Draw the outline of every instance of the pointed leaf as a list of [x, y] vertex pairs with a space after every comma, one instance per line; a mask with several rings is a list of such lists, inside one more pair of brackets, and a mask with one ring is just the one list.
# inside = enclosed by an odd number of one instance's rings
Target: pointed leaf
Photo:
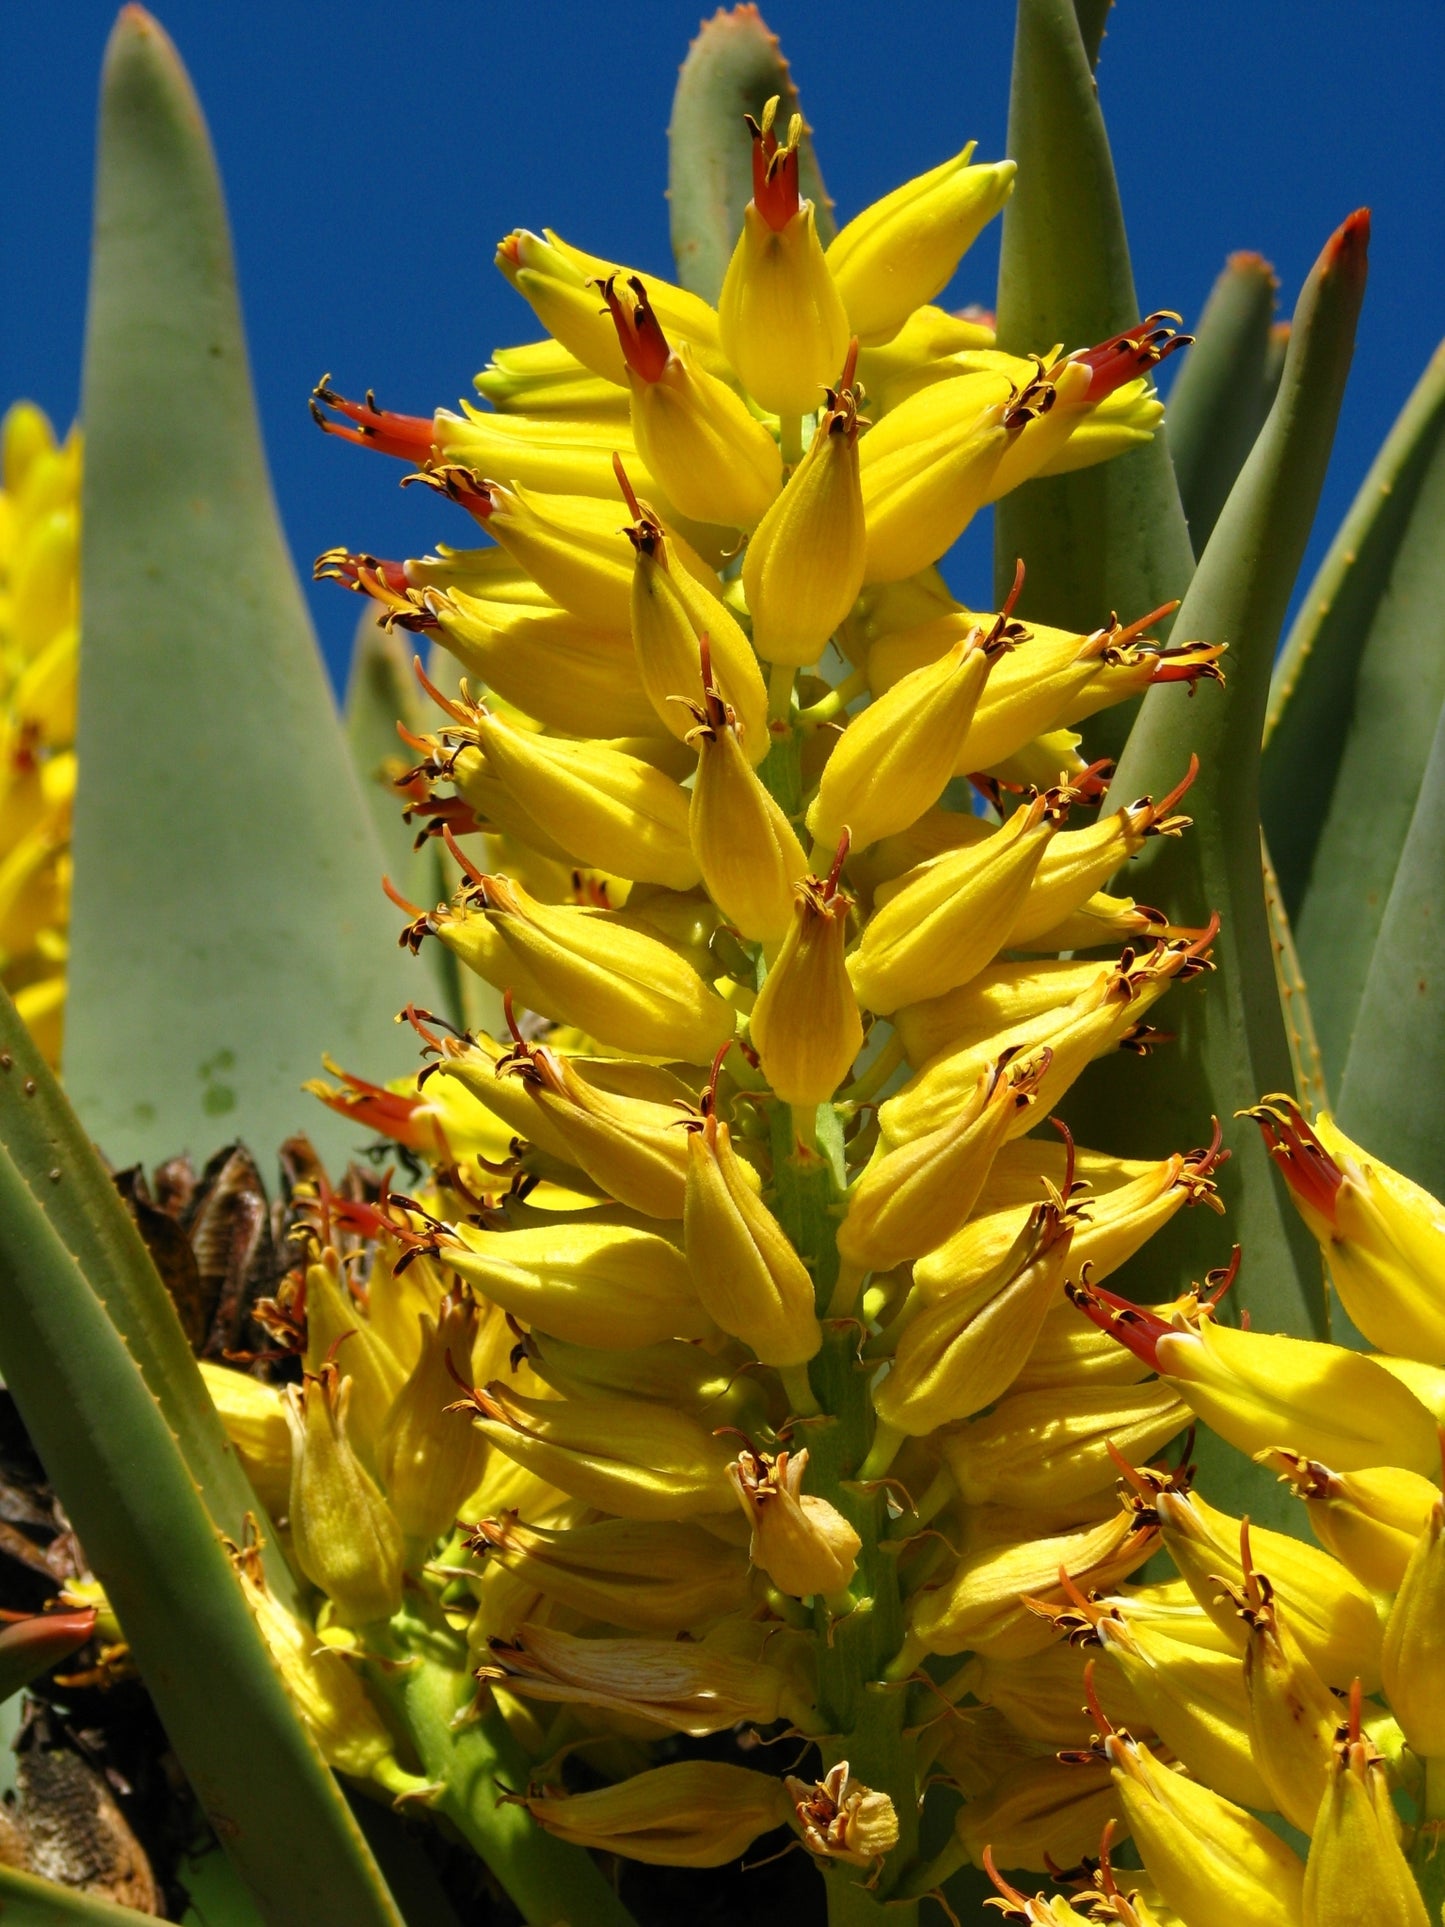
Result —
[[1091, 70], [1096, 69], [1109, 15], [1113, 5], [1113, 0], [1073, 0], [1082, 40]]
[[[108, 1315], [182, 1453], [190, 1478], [217, 1528], [239, 1541], [249, 1512], [265, 1523], [264, 1512], [221, 1425], [168, 1293], [106, 1169], [9, 998], [0, 1001], [0, 1146], [32, 1191], [41, 1198], [52, 1228], [83, 1274], [104, 1297]], [[283, 1559], [270, 1561], [271, 1587], [288, 1604], [294, 1603], [294, 1583]]]
[[1266, 376], [1277, 280], [1269, 264], [1256, 252], [1231, 254], [1215, 284], [1195, 331], [1196, 343], [1184, 357], [1169, 398], [1169, 434], [1171, 455], [1194, 551], [1201, 554], [1274, 397]]
[[1294, 926], [1328, 1076], [1338, 1091], [1401, 847], [1410, 827], [1445, 691], [1445, 353], [1438, 349], [1383, 446], [1314, 581], [1277, 664], [1271, 693], [1262, 781], [1265, 826]]
[[[752, 194], [752, 144], [744, 116], [760, 119], [768, 99], [779, 96], [778, 125], [784, 130], [792, 114], [800, 111], [798, 94], [778, 41], [753, 5], [738, 5], [703, 22], [680, 70], [669, 128], [669, 193], [672, 247], [681, 284], [715, 304]], [[826, 247], [836, 230], [831, 204], [818, 169], [810, 135], [804, 135], [799, 161], [801, 194], [814, 202], [818, 234]]]
[[1269, 1091], [1289, 1089], [1292, 1071], [1262, 882], [1258, 812], [1259, 748], [1274, 649], [1322, 485], [1364, 289], [1369, 219], [1358, 213], [1331, 238], [1301, 292], [1280, 393], [1215, 529], [1176, 622], [1176, 634], [1228, 642], [1226, 687], [1203, 686], [1195, 698], [1178, 685], [1159, 685], [1146, 696], [1111, 789], [1112, 803], [1169, 790], [1197, 753], [1202, 768], [1185, 804], [1195, 824], [1181, 839], [1158, 839], [1126, 886], [1184, 923], [1200, 923], [1211, 910], [1222, 916], [1214, 976], [1171, 996], [1159, 1015], [1179, 1040], [1123, 1074], [1107, 1059], [1079, 1124], [1089, 1142], [1098, 1141], [1096, 1125], [1112, 1126], [1115, 1148], [1160, 1153], [1198, 1141], [1213, 1113], [1232, 1153], [1219, 1178], [1229, 1213], [1227, 1232], [1201, 1210], [1183, 1212], [1148, 1251], [1141, 1277], [1171, 1290], [1227, 1256], [1227, 1240], [1238, 1240], [1246, 1254], [1237, 1295], [1264, 1329], [1300, 1333], [1323, 1330], [1325, 1311], [1318, 1251], [1288, 1200], [1252, 1124], [1234, 1114]]
[[83, 399], [87, 436], [81, 568], [85, 631], [80, 680], [74, 895], [66, 1049], [67, 1083], [90, 1130], [117, 1163], [211, 1149], [239, 1134], [263, 1157], [303, 1125], [327, 1155], [344, 1153], [348, 1129], [298, 1092], [325, 1047], [377, 1071], [405, 1067], [408, 1048], [389, 1020], [418, 984], [397, 951], [393, 918], [378, 891], [381, 861], [275, 512], [255, 417], [220, 186], [199, 106], [170, 41], [140, 7], [123, 10], [107, 50], [102, 91], [97, 207]]
[[1329, 1109], [1328, 1093], [1309, 1001], [1289, 918], [1281, 899], [1277, 880], [1267, 847], [1262, 844], [1262, 863], [1265, 898], [1276, 971], [1276, 983], [1284, 1016], [1292, 1073], [1292, 1087], [1307, 1115]]
[[1409, 831], [1399, 860], [1366, 979], [1340, 1093], [1338, 1112], [1341, 1127], [1370, 1151], [1436, 1195], [1445, 1197], [1445, 891], [1445, 713], [1442, 709]]
[[[1088, 55], [1073, 0], [1018, 0], [1007, 151], [1020, 165], [1016, 188], [1004, 212], [998, 302], [999, 345], [1018, 354], [1087, 346], [1135, 324], [1140, 318], [1113, 165]], [[995, 509], [995, 588], [1006, 595], [1019, 556], [1028, 569], [1019, 613], [1062, 626], [1089, 628], [1115, 611], [1136, 616], [1183, 594], [1193, 570], [1193, 556], [1163, 431], [1149, 445], [1097, 467], [1028, 483], [1003, 498]], [[1125, 719], [1108, 711], [1087, 732], [1091, 754], [1116, 754]]]
[[[272, 1927], [399, 1927], [399, 1917], [339, 1790], [294, 1711], [265, 1651], [225, 1551], [164, 1416], [105, 1309], [106, 1278], [87, 1280], [47, 1215], [49, 1184], [34, 1190], [8, 1152], [0, 1149], [0, 1372], [113, 1606], [169, 1736], [204, 1809]], [[6, 1127], [27, 1100], [19, 1086], [0, 1082], [0, 1111]]]

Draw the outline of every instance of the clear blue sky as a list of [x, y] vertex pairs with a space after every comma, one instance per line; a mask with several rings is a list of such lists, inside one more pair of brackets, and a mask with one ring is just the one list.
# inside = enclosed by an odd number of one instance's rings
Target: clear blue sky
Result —
[[[153, 0], [199, 86], [227, 184], [262, 416], [286, 529], [304, 574], [316, 552], [338, 540], [382, 554], [415, 553], [463, 529], [429, 493], [398, 490], [399, 466], [323, 438], [307, 420], [306, 393], [324, 369], [352, 393], [373, 385], [384, 404], [420, 413], [461, 396], [494, 345], [534, 337], [531, 316], [490, 265], [494, 241], [510, 227], [551, 225], [582, 245], [659, 269], [667, 263], [665, 128], [675, 70], [700, 16], [696, 0], [652, 0], [630, 7], [550, 0], [507, 6], [448, 0]], [[1445, 144], [1441, 135], [1445, 10], [1440, 0], [1204, 0], [1118, 0], [1098, 73], [1126, 207], [1141, 301], [1195, 316], [1226, 253], [1242, 246], [1264, 252], [1280, 273], [1284, 312], [1327, 232], [1357, 204], [1374, 208], [1371, 285], [1314, 559], [1445, 325]], [[65, 421], [78, 401], [98, 67], [113, 9], [94, 0], [5, 0], [0, 19], [0, 241], [7, 270], [0, 315], [0, 399], [27, 392]], [[930, 0], [866, 8], [852, 0], [763, 0], [790, 57], [841, 214], [977, 137], [982, 158], [1003, 154], [1013, 9], [1008, 0]], [[311, 604], [333, 668], [344, 661], [358, 605], [325, 584]], [[955, 298], [992, 302], [997, 229], [965, 261]], [[963, 592], [987, 596], [986, 547], [976, 540], [961, 558]]]

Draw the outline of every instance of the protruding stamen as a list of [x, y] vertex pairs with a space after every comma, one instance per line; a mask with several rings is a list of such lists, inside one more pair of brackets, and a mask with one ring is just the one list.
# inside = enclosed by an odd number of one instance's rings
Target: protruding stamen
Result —
[[745, 118], [753, 139], [752, 164], [754, 204], [773, 232], [782, 232], [799, 210], [800, 203], [799, 178], [799, 152], [803, 129], [802, 117], [795, 113], [790, 120], [787, 142], [779, 143], [773, 125], [780, 101], [776, 95], [765, 106], [761, 124], [748, 114]]
[[626, 277], [623, 292], [618, 287], [619, 277], [614, 273], [600, 283], [600, 289], [615, 326], [624, 357], [629, 368], [645, 382], [652, 383], [661, 379], [670, 358], [670, 346], [652, 307], [643, 281], [635, 274]]
[[1260, 1125], [1266, 1148], [1296, 1196], [1330, 1223], [1335, 1223], [1337, 1194], [1344, 1182], [1344, 1174], [1310, 1127], [1295, 1099], [1287, 1094], [1271, 1094], [1261, 1104], [1239, 1113], [1253, 1118]]
[[[328, 374], [313, 389], [309, 407], [314, 420], [326, 432], [411, 462], [427, 462], [435, 446], [434, 420], [380, 410], [370, 389], [363, 403], [352, 402], [331, 389]], [[322, 411], [328, 407], [343, 419], [334, 420]]]
[[1067, 359], [1085, 364], [1094, 372], [1087, 398], [1090, 405], [1096, 405], [1110, 394], [1155, 366], [1170, 355], [1191, 344], [1194, 337], [1163, 324], [1178, 322], [1181, 318], [1171, 311], [1158, 311], [1148, 316], [1135, 327], [1090, 348], [1070, 355]]

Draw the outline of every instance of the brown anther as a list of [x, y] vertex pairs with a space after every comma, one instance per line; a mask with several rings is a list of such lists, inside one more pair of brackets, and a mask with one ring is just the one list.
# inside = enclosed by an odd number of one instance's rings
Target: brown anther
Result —
[[670, 346], [652, 307], [643, 281], [635, 274], [626, 276], [624, 285], [631, 299], [618, 291], [619, 275], [611, 274], [598, 285], [613, 321], [627, 366], [644, 381], [650, 384], [660, 380], [667, 367], [671, 354]]
[[1296, 1100], [1288, 1094], [1271, 1094], [1259, 1104], [1238, 1114], [1251, 1117], [1260, 1125], [1267, 1151], [1277, 1164], [1292, 1192], [1331, 1224], [1335, 1223], [1337, 1195], [1344, 1182], [1344, 1175], [1304, 1117]]
[[800, 115], [792, 115], [787, 142], [780, 144], [774, 131], [774, 120], [779, 102], [775, 96], [765, 107], [761, 123], [748, 114], [745, 119], [753, 139], [752, 158], [753, 203], [773, 232], [782, 232], [800, 209], [799, 154], [803, 125]]

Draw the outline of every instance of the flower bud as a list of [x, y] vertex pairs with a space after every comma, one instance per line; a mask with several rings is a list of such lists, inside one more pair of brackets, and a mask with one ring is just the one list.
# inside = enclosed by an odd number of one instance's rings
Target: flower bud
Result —
[[935, 803], [953, 774], [957, 750], [998, 655], [982, 632], [975, 630], [955, 643], [944, 656], [910, 674], [851, 720], [825, 766], [818, 793], [808, 813], [808, 827], [820, 845], [832, 848], [845, 826], [856, 850], [907, 828]]
[[1041, 1538], [1033, 1534], [1020, 1541], [987, 1546], [964, 1557], [941, 1587], [915, 1594], [910, 1609], [910, 1635], [923, 1652], [947, 1655], [971, 1651], [1002, 1659], [1025, 1658], [1052, 1646], [1054, 1632], [1025, 1601], [1062, 1601], [1061, 1571], [1078, 1591], [1105, 1590], [1144, 1563], [1159, 1546], [1158, 1529], [1133, 1508], [1123, 1508], [1102, 1521]]
[[984, 501], [1011, 437], [1007, 376], [963, 376], [909, 398], [871, 430], [859, 452], [867, 540], [864, 583], [899, 581], [928, 567], [958, 539]]
[[492, 771], [542, 828], [577, 862], [682, 892], [695, 886], [700, 875], [688, 832], [689, 797], [670, 777], [637, 758], [597, 741], [567, 741], [516, 728], [484, 710], [475, 714], [476, 733]]
[[262, 1506], [273, 1517], [285, 1513], [289, 1498], [291, 1467], [291, 1444], [283, 1391], [236, 1369], [202, 1358], [197, 1361], [208, 1392], [227, 1435]]
[[443, 1301], [438, 1318], [420, 1315], [421, 1347], [413, 1372], [398, 1393], [382, 1429], [377, 1464], [390, 1505], [406, 1541], [429, 1543], [451, 1529], [462, 1502], [473, 1492], [481, 1476], [486, 1444], [463, 1417], [447, 1410], [455, 1399], [456, 1377], [469, 1375], [478, 1324], [476, 1306], [469, 1296], [451, 1295]]
[[459, 1224], [444, 1253], [447, 1265], [483, 1295], [528, 1324], [570, 1342], [611, 1350], [657, 1343], [675, 1336], [694, 1339], [710, 1336], [714, 1324], [697, 1300], [686, 1259], [668, 1238], [622, 1225], [583, 1222], [494, 1231]]
[[1431, 1914], [1401, 1849], [1399, 1825], [1382, 1759], [1361, 1731], [1359, 1687], [1352, 1692], [1349, 1716], [1338, 1742], [1327, 1789], [1313, 1827], [1303, 1893], [1303, 1920], [1307, 1927], [1353, 1927], [1354, 1922], [1367, 1918], [1373, 1927], [1431, 1927]]
[[1367, 1154], [1339, 1131], [1324, 1113], [1310, 1127], [1292, 1098], [1275, 1095], [1249, 1113], [1261, 1124], [1267, 1148], [1281, 1169], [1302, 1217], [1321, 1245], [1333, 1283], [1350, 1318], [1375, 1348], [1445, 1366], [1445, 1313], [1437, 1283], [1445, 1269], [1445, 1211], [1431, 1194]]
[[875, 1393], [875, 1409], [881, 1422], [909, 1436], [922, 1437], [942, 1426], [969, 1417], [999, 1397], [1009, 1386], [1027, 1357], [1049, 1307], [1060, 1295], [1073, 1233], [1072, 1221], [1052, 1203], [1037, 1206], [1022, 1234], [1001, 1264], [972, 1290], [953, 1294], [937, 1305], [917, 1312], [904, 1327], [892, 1366]]
[[[1289, 1535], [1251, 1526], [1248, 1533], [1254, 1562], [1270, 1574], [1276, 1596], [1304, 1653], [1329, 1687], [1361, 1676], [1370, 1692], [1379, 1684], [1382, 1624], [1372, 1595], [1328, 1554]], [[1153, 1501], [1167, 1552], [1197, 1600], [1216, 1625], [1241, 1651], [1248, 1640], [1227, 1589], [1241, 1595], [1244, 1587], [1240, 1521], [1207, 1505], [1196, 1493], [1159, 1490]]]
[[742, 576], [756, 650], [766, 661], [802, 668], [813, 665], [853, 607], [862, 584], [866, 543], [857, 441], [859, 396], [853, 384], [854, 354], [850, 351], [838, 388], [828, 388], [811, 445], [748, 542]]
[[844, 1261], [860, 1270], [887, 1271], [923, 1255], [948, 1240], [972, 1212], [993, 1161], [1018, 1113], [1029, 1109], [1049, 1062], [1043, 1057], [997, 1064], [986, 1072], [952, 1121], [894, 1150], [880, 1146], [850, 1189], [847, 1214], [837, 1234], [837, 1248]]
[[587, 413], [575, 410], [562, 414], [499, 413], [478, 409], [463, 401], [461, 416], [439, 409], [434, 424], [435, 448], [411, 458], [430, 465], [418, 471], [418, 480], [449, 495], [481, 520], [486, 511], [476, 496], [479, 476], [509, 488], [521, 487], [536, 492], [536, 497], [611, 498], [613, 455], [626, 459], [642, 486], [650, 490], [654, 482], [635, 445], [634, 436], [609, 406]]
[[1289, 1625], [1276, 1606], [1269, 1580], [1246, 1564], [1243, 1593], [1233, 1601], [1248, 1632], [1243, 1671], [1250, 1741], [1256, 1766], [1268, 1790], [1268, 1801], [1253, 1804], [1271, 1806], [1307, 1836], [1312, 1831], [1330, 1776], [1339, 1705], [1298, 1644]]
[[[480, 875], [455, 911], [436, 916], [437, 934], [461, 959], [501, 990], [515, 986], [530, 1008], [580, 1028], [606, 1045], [643, 1055], [705, 1064], [733, 1033], [735, 1018], [730, 1008], [667, 943], [583, 908], [540, 904], [509, 877]], [[475, 941], [478, 926], [501, 944]]]
[[1269, 1789], [1253, 1758], [1243, 1671], [1237, 1654], [1215, 1652], [1102, 1612], [1095, 1628], [1105, 1652], [1111, 1656], [1144, 1713], [1146, 1723], [1182, 1762], [1191, 1775], [1227, 1799], [1255, 1809], [1268, 1809], [1272, 1803]]
[[811, 1276], [774, 1216], [762, 1202], [732, 1148], [730, 1130], [710, 1109], [702, 1122], [689, 1128], [687, 1147], [689, 1159], [684, 1218], [685, 1248], [697, 1295], [704, 1309], [721, 1329], [743, 1340], [762, 1363], [779, 1368], [801, 1365], [818, 1353], [822, 1340]]
[[812, 412], [847, 351], [850, 330], [843, 302], [832, 280], [817, 233], [813, 203], [799, 198], [797, 157], [803, 130], [802, 116], [793, 114], [786, 143], [780, 144], [772, 128], [779, 100], [768, 101], [760, 125], [752, 121], [754, 196], [744, 210], [743, 224], [718, 299], [720, 342], [750, 395], [769, 413], [794, 416]]
[[649, 511], [638, 506], [629, 535], [635, 548], [629, 615], [638, 672], [657, 716], [674, 736], [685, 741], [694, 723], [691, 704], [698, 688], [701, 638], [708, 639], [710, 665], [720, 699], [733, 711], [745, 755], [755, 767], [767, 754], [771, 740], [768, 729], [766, 685], [751, 646], [729, 609], [670, 564], [670, 543]]
[[883, 1015], [902, 1005], [938, 995], [970, 979], [996, 956], [1025, 898], [1036, 869], [1068, 806], [1056, 791], [1020, 807], [998, 832], [983, 842], [933, 860], [875, 911], [852, 963], [851, 974], [860, 1002]]
[[1373, 1592], [1393, 1595], [1400, 1585], [1417, 1542], [1441, 1496], [1437, 1482], [1395, 1466], [1380, 1466], [1342, 1473], [1293, 1451], [1277, 1449], [1259, 1454], [1261, 1461], [1272, 1466], [1305, 1504], [1311, 1528], [1324, 1547]]
[[[680, 514], [701, 523], [752, 530], [759, 523], [782, 484], [782, 463], [776, 442], [735, 391], [699, 364], [685, 339], [671, 347], [637, 275], [623, 281], [614, 276], [603, 282], [602, 294], [612, 315], [627, 366], [632, 399], [632, 429], [639, 456]], [[828, 371], [839, 364], [847, 342], [846, 329]]]
[[1445, 1511], [1437, 1500], [1413, 1550], [1387, 1622], [1382, 1657], [1382, 1675], [1386, 1695], [1412, 1749], [1420, 1757], [1434, 1760], [1445, 1756], [1445, 1538]]
[[257, 1546], [232, 1551], [232, 1559], [244, 1598], [295, 1711], [316, 1742], [328, 1765], [356, 1779], [374, 1779], [396, 1793], [411, 1782], [396, 1761], [392, 1736], [370, 1699], [354, 1666], [343, 1653], [319, 1641], [313, 1630], [296, 1619], [276, 1598], [266, 1583]]
[[862, 1021], [844, 958], [847, 924], [853, 901], [837, 884], [846, 844], [826, 879], [809, 876], [796, 885], [792, 922], [755, 1003], [749, 1022], [751, 1040], [776, 1096], [791, 1104], [811, 1107], [830, 1099], [849, 1071], [863, 1043]]
[[738, 1858], [758, 1835], [769, 1832], [789, 1818], [792, 1809], [782, 1782], [770, 1775], [710, 1759], [673, 1762], [580, 1795], [527, 1793], [520, 1802], [546, 1831], [575, 1845], [652, 1865], [718, 1868]]
[[1144, 1464], [1191, 1422], [1188, 1408], [1168, 1386], [1153, 1382], [1136, 1385], [1085, 1385], [1014, 1392], [999, 1400], [991, 1412], [944, 1436], [943, 1455], [961, 1495], [968, 1506], [990, 1503], [1024, 1507], [1081, 1500], [1108, 1487], [1117, 1473], [1110, 1446], [1132, 1464]]
[[617, 1398], [557, 1400], [527, 1397], [496, 1381], [484, 1390], [472, 1390], [477, 1426], [502, 1453], [570, 1495], [625, 1519], [679, 1520], [730, 1510], [727, 1446], [694, 1417], [646, 1402]]
[[745, 1720], [767, 1726], [788, 1715], [783, 1708], [798, 1705], [785, 1674], [756, 1656], [746, 1657], [702, 1643], [640, 1638], [581, 1638], [546, 1625], [523, 1625], [510, 1643], [493, 1640], [488, 1661], [480, 1668], [479, 1678], [500, 1680], [509, 1691], [530, 1699], [596, 1707], [697, 1737], [723, 1732]]
[[[580, 412], [592, 414], [611, 407], [625, 421], [628, 401], [624, 382], [595, 374], [556, 337], [515, 347], [494, 349], [486, 368], [474, 378], [473, 387], [501, 413]], [[620, 352], [610, 323], [594, 303], [593, 319], [606, 329], [607, 338], [620, 365]]]
[[327, 1595], [340, 1622], [359, 1627], [391, 1617], [402, 1604], [403, 1537], [391, 1509], [353, 1450], [346, 1429], [353, 1380], [339, 1377], [335, 1365], [325, 1364], [317, 1374], [308, 1373], [300, 1387], [288, 1388], [288, 1416], [292, 1432], [293, 1460], [289, 1514], [297, 1562], [305, 1576]]
[[755, 773], [738, 734], [735, 714], [723, 701], [711, 681], [710, 653], [705, 640], [703, 705], [693, 708], [699, 724], [688, 734], [699, 755], [689, 819], [693, 851], [707, 891], [722, 913], [747, 939], [772, 947], [781, 943], [793, 920], [794, 887], [808, 875], [808, 861], [787, 817]]
[[780, 1592], [799, 1599], [839, 1594], [851, 1583], [862, 1542], [855, 1530], [829, 1500], [800, 1490], [809, 1455], [806, 1449], [793, 1453], [782, 1451], [775, 1457], [747, 1449], [728, 1469], [728, 1478], [752, 1529], [749, 1556], [753, 1566], [765, 1572]]
[[1107, 1734], [1104, 1744], [1122, 1800], [1125, 1819], [1146, 1866], [1166, 1906], [1197, 1927], [1235, 1927], [1244, 1920], [1262, 1927], [1301, 1927], [1305, 1868], [1293, 1850], [1245, 1810], [1161, 1763], [1149, 1749], [1122, 1730]]
[[850, 326], [866, 341], [889, 342], [915, 311], [934, 300], [947, 286], [968, 248], [1004, 205], [1013, 189], [1016, 163], [970, 164], [977, 143], [970, 142], [958, 155], [891, 191], [849, 221], [828, 246], [827, 260], [847, 309]]
[[1206, 1319], [1197, 1330], [1161, 1332], [1155, 1347], [1158, 1371], [1176, 1387], [1199, 1417], [1241, 1451], [1253, 1454], [1281, 1444], [1349, 1471], [1391, 1462], [1418, 1471], [1440, 1460], [1435, 1419], [1406, 1387], [1367, 1355], [1327, 1343], [1223, 1326]]
[[900, 1829], [896, 1810], [888, 1794], [871, 1789], [852, 1776], [847, 1761], [839, 1761], [822, 1780], [809, 1783], [785, 1774], [784, 1785], [793, 1802], [795, 1822], [806, 1848], [818, 1858], [867, 1867], [879, 1864], [898, 1844]]
[[698, 1526], [617, 1518], [556, 1530], [524, 1523], [513, 1513], [477, 1525], [471, 1547], [548, 1599], [587, 1618], [644, 1632], [674, 1634], [744, 1610], [749, 1598], [749, 1567], [740, 1550]]
[[[1098, 1847], [1099, 1838], [1108, 1822], [1120, 1818], [1121, 1802], [1107, 1765], [1102, 1760], [1076, 1761], [1052, 1757], [1022, 1762], [1009, 1768], [987, 1793], [960, 1806], [954, 1828], [973, 1865], [982, 1867], [985, 1853], [1009, 1866], [1042, 1871], [1049, 1867], [1076, 1866]], [[1054, 1916], [1061, 1927], [1068, 1916]]]

